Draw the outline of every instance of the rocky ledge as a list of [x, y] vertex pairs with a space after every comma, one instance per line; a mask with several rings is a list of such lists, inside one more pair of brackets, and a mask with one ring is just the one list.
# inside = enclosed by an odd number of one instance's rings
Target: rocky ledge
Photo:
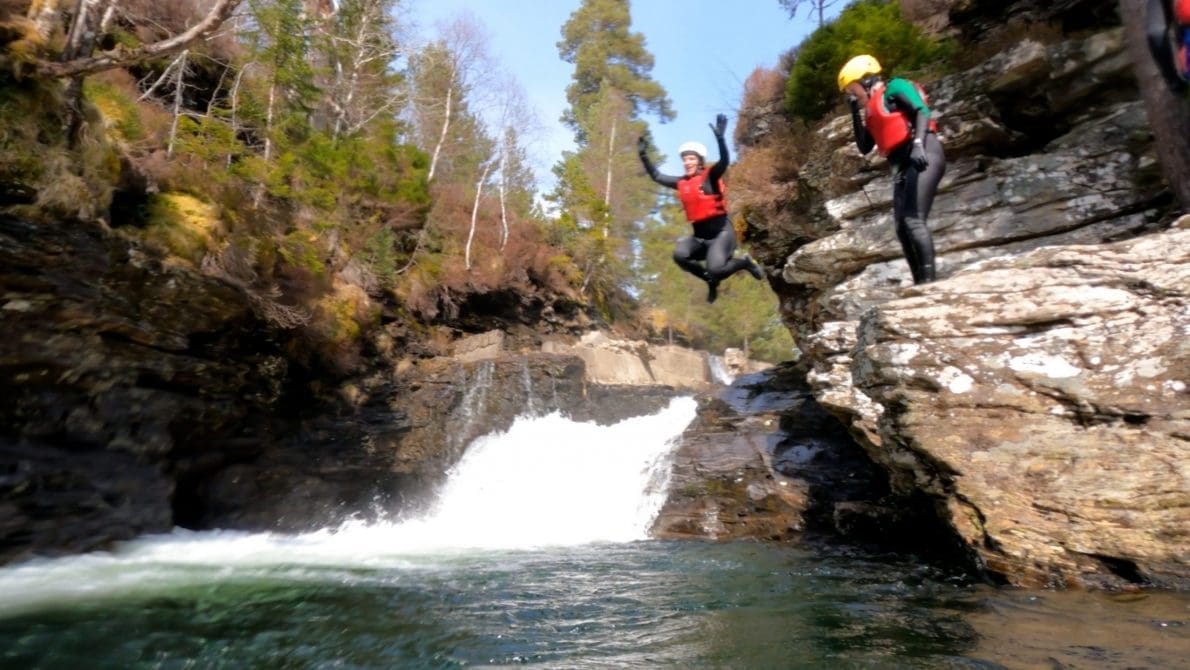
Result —
[[905, 290], [900, 297], [872, 308], [859, 322], [828, 323], [811, 342], [815, 370], [809, 377], [820, 400], [846, 419], [874, 459], [889, 471], [894, 492], [923, 491], [934, 499], [938, 513], [970, 547], [985, 570], [1016, 585], [1038, 586], [1143, 584], [1184, 588], [1190, 586], [1190, 472], [1185, 459], [1190, 432], [1190, 220], [1187, 216], [1174, 230], [1114, 244], [1046, 247], [1015, 258], [991, 259], [962, 270], [948, 280]]

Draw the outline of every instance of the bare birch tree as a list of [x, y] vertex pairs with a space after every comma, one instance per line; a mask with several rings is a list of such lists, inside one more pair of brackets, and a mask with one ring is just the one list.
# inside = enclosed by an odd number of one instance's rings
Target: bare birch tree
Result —
[[780, 5], [788, 11], [791, 18], [795, 16], [798, 10], [803, 6], [807, 8], [808, 12], [812, 14], [816, 13], [819, 27], [823, 26], [825, 22], [825, 10], [837, 4], [840, 0], [779, 0]]
[[487, 48], [487, 38], [472, 15], [462, 15], [442, 28], [440, 39], [424, 48], [413, 61], [414, 87], [411, 98], [414, 119], [422, 145], [431, 155], [428, 177], [431, 181], [438, 173], [444, 151], [449, 149], [448, 144], [461, 100], [465, 95], [472, 109], [484, 106], [482, 101], [472, 94], [484, 90], [476, 85], [481, 74], [491, 66]]
[[382, 115], [393, 113], [404, 104], [404, 98], [393, 84], [390, 65], [404, 55], [394, 17], [399, 8], [398, 0], [342, 0], [331, 24], [323, 30], [330, 78], [325, 88], [326, 102], [330, 112], [329, 126], [332, 137], [353, 133]]
[[488, 160], [484, 165], [475, 187], [475, 195], [472, 208], [468, 236], [465, 244], [464, 257], [464, 261], [465, 269], [470, 270], [472, 266], [471, 261], [471, 251], [476, 229], [483, 188], [491, 168], [492, 162]]
[[[215, 0], [207, 14], [194, 25], [182, 33], [131, 49], [121, 46], [96, 54], [93, 50], [100, 33], [99, 27], [105, 19], [111, 21], [108, 10], [115, 6], [115, 0], [77, 0], [70, 27], [66, 39], [67, 48], [58, 60], [36, 59], [32, 61], [34, 73], [43, 76], [62, 78], [79, 77], [110, 69], [129, 66], [151, 59], [176, 53], [200, 41], [210, 38], [236, 10], [243, 0]], [[30, 18], [43, 34], [49, 34], [66, 19], [60, 0], [47, 0], [42, 3], [33, 3]]]
[[515, 187], [526, 188], [520, 173], [524, 169], [520, 163], [518, 142], [526, 135], [525, 131], [536, 131], [538, 123], [526, 100], [523, 90], [511, 75], [494, 78], [498, 98], [497, 113], [488, 123], [494, 128], [498, 139], [496, 151], [498, 155], [497, 174], [497, 183], [500, 211], [500, 250], [505, 249], [510, 233], [509, 193]]

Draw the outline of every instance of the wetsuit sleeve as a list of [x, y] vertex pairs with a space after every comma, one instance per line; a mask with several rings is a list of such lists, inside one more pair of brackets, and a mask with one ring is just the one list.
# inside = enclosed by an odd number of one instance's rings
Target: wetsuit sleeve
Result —
[[655, 182], [661, 185], [671, 188], [677, 188], [678, 178], [660, 173], [650, 161], [645, 152], [638, 152], [638, 155], [645, 170], [649, 177]]
[[848, 102], [851, 108], [853, 129], [856, 145], [861, 154], [867, 155], [875, 147], [875, 142], [865, 125], [860, 113], [858, 104], [854, 102]]
[[720, 194], [720, 180], [726, 172], [730, 158], [725, 139], [723, 136], [716, 136], [719, 152], [719, 159], [709, 170], [705, 183], [709, 184], [713, 193]]
[[1169, 42], [1169, 26], [1171, 19], [1171, 10], [1168, 0], [1148, 0], [1145, 21], [1145, 28], [1148, 45], [1161, 75], [1172, 90], [1179, 91], [1187, 85], [1179, 75], [1174, 65], [1174, 57], [1172, 48]]

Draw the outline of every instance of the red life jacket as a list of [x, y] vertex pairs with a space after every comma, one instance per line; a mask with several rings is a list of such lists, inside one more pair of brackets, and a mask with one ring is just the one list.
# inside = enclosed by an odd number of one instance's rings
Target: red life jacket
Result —
[[[900, 110], [888, 110], [884, 102], [885, 82], [876, 83], [869, 93], [867, 108], [866, 126], [874, 141], [880, 154], [886, 157], [904, 142], [911, 138], [913, 133], [912, 120]], [[928, 101], [923, 90], [915, 84], [919, 94], [928, 106]], [[937, 124], [932, 117], [929, 121], [929, 129], [936, 132]]]
[[687, 220], [692, 223], [726, 214], [726, 203], [725, 199], [726, 187], [721, 178], [719, 184], [719, 194], [708, 194], [701, 190], [709, 169], [703, 168], [693, 176], [680, 178], [677, 183], [678, 196], [683, 206]]
[[1173, 5], [1173, 12], [1175, 21], [1183, 26], [1190, 26], [1190, 0], [1174, 0]]

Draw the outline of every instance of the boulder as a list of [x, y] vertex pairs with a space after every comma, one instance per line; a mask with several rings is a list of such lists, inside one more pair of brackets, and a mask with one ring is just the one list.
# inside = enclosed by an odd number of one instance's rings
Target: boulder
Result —
[[619, 386], [645, 386], [658, 385], [687, 390], [702, 390], [714, 385], [706, 352], [670, 345], [651, 345], [646, 342], [614, 339], [600, 331], [590, 331], [576, 343], [570, 344], [556, 340], [546, 340], [541, 349], [548, 353], [562, 353], [577, 356], [585, 362], [588, 381], [597, 384]]
[[[939, 512], [978, 555], [984, 569], [1016, 585], [1035, 586], [1150, 584], [1182, 588], [1190, 587], [1190, 469], [1185, 465], [1190, 422], [1190, 219], [1179, 229], [1113, 244], [1051, 247], [979, 263], [945, 281], [905, 291], [901, 297], [874, 307], [860, 320], [849, 362], [839, 361], [814, 377], [819, 397], [853, 418], [858, 432], [870, 435], [868, 452], [890, 472], [894, 490], [926, 492], [935, 498]], [[838, 365], [849, 364], [851, 375], [839, 374]], [[838, 353], [849, 344], [845, 337], [834, 347]]]

